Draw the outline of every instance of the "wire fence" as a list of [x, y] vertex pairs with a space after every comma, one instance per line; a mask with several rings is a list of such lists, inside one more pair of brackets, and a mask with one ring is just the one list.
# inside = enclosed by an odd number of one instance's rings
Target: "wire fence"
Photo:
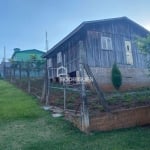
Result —
[[34, 95], [40, 98], [42, 94], [42, 91], [45, 74], [45, 63], [44, 61], [36, 60], [32, 60], [34, 61], [23, 62], [25, 61], [18, 62], [20, 61], [12, 61], [9, 67], [6, 67], [5, 65], [4, 72], [4, 76], [6, 80], [7, 80], [26, 91], [33, 94]]
[[[10, 67], [6, 67], [5, 70], [5, 78], [20, 88], [34, 95], [40, 99], [45, 104], [47, 99], [48, 104], [52, 105], [57, 106], [65, 110], [72, 110], [77, 113], [78, 111], [79, 113], [81, 108], [82, 102], [82, 94], [83, 96], [82, 82], [76, 82], [67, 79], [67, 81], [61, 80], [61, 77], [58, 77], [57, 74], [58, 73], [63, 76], [64, 70], [61, 70], [60, 66], [59, 68], [48, 68], [46, 67], [46, 63], [42, 61], [34, 61], [30, 62], [12, 62]], [[108, 93], [106, 92], [103, 93], [106, 101], [110, 110], [116, 110], [114, 109], [124, 108], [135, 107], [141, 105], [150, 104], [150, 88], [141, 88], [143, 89], [134, 90], [126, 92], [117, 91]], [[89, 114], [93, 115], [94, 114], [105, 111], [103, 105], [99, 103], [99, 98], [93, 86], [92, 85], [92, 81], [89, 80], [84, 86], [85, 86], [85, 92], [86, 98], [88, 102], [88, 106]], [[85, 73], [85, 69], [83, 72]], [[67, 72], [68, 78], [69, 76]], [[59, 72], [60, 69], [61, 71]]]

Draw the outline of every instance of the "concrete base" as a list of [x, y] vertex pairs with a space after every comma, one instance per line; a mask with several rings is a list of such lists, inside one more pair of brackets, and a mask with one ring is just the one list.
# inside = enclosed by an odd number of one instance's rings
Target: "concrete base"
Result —
[[[149, 77], [150, 71], [149, 73], [148, 69], [126, 68], [128, 67], [124, 68], [120, 67], [120, 70], [122, 74], [122, 85], [120, 89], [122, 91], [144, 87], [150, 87], [150, 75]], [[97, 81], [101, 88], [102, 89], [105, 91], [111, 91], [115, 90], [112, 84], [111, 75], [111, 68], [105, 68], [93, 67], [91, 69]]]

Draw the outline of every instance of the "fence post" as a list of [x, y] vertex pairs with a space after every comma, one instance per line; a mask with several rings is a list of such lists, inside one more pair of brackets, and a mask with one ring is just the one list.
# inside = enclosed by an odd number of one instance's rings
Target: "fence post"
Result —
[[45, 76], [42, 78], [44, 79], [42, 92], [41, 101], [41, 103], [42, 101], [43, 103], [46, 98], [46, 83]]
[[28, 82], [27, 80], [28, 86], [28, 91], [30, 94], [31, 90], [31, 86], [30, 75], [30, 65], [28, 61], [27, 63], [27, 78]]
[[81, 107], [81, 111], [82, 129], [83, 131], [88, 132], [89, 126], [89, 114], [88, 107], [88, 103], [86, 95], [85, 83], [84, 79], [85, 80], [84, 68], [83, 64], [85, 60], [85, 54], [83, 46], [83, 41], [80, 41], [79, 44], [79, 54], [80, 58], [79, 67], [80, 76], [81, 84], [81, 94], [82, 100]]
[[16, 76], [15, 78], [16, 73], [15, 66], [13, 69], [13, 82], [15, 82]]
[[50, 87], [49, 74], [47, 61], [49, 60], [46, 60], [46, 65], [45, 69], [46, 67], [45, 72], [45, 86], [46, 90], [45, 88], [46, 96], [46, 105], [49, 105], [50, 92], [49, 89]]
[[64, 88], [64, 112], [66, 109], [66, 76], [64, 80], [63, 78], [63, 83], [64, 85], [63, 84]]
[[13, 78], [12, 75], [13, 77], [12, 72], [12, 67], [10, 67], [10, 81], [12, 84], [13, 80]]
[[19, 77], [20, 81], [22, 77], [21, 76], [21, 68], [22, 70], [21, 66], [22, 68], [21, 63], [19, 63]]

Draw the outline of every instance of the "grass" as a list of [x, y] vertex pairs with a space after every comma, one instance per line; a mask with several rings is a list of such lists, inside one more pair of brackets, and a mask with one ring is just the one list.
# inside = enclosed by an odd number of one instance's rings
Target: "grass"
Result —
[[15, 88], [15, 87], [11, 85], [6, 82], [0, 81], [0, 121], [3, 120], [10, 120], [28, 118], [35, 118], [40, 116], [41, 115], [42, 115], [41, 111], [38, 106], [37, 103], [36, 99], [26, 94], [20, 90]]
[[46, 112], [42, 110], [37, 100], [33, 97], [28, 95], [6, 82], [0, 80], [0, 150], [101, 150], [150, 150], [150, 127], [138, 127], [134, 128], [108, 132], [94, 132], [87, 135], [79, 131], [78, 129], [74, 128], [72, 124], [66, 121], [62, 118], [52, 118], [49, 112]]

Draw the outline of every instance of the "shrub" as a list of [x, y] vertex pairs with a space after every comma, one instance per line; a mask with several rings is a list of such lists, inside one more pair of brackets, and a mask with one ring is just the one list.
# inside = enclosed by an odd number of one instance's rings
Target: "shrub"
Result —
[[114, 63], [112, 69], [112, 81], [113, 85], [115, 88], [115, 89], [119, 90], [119, 89], [122, 84], [122, 76], [120, 71], [116, 63]]

